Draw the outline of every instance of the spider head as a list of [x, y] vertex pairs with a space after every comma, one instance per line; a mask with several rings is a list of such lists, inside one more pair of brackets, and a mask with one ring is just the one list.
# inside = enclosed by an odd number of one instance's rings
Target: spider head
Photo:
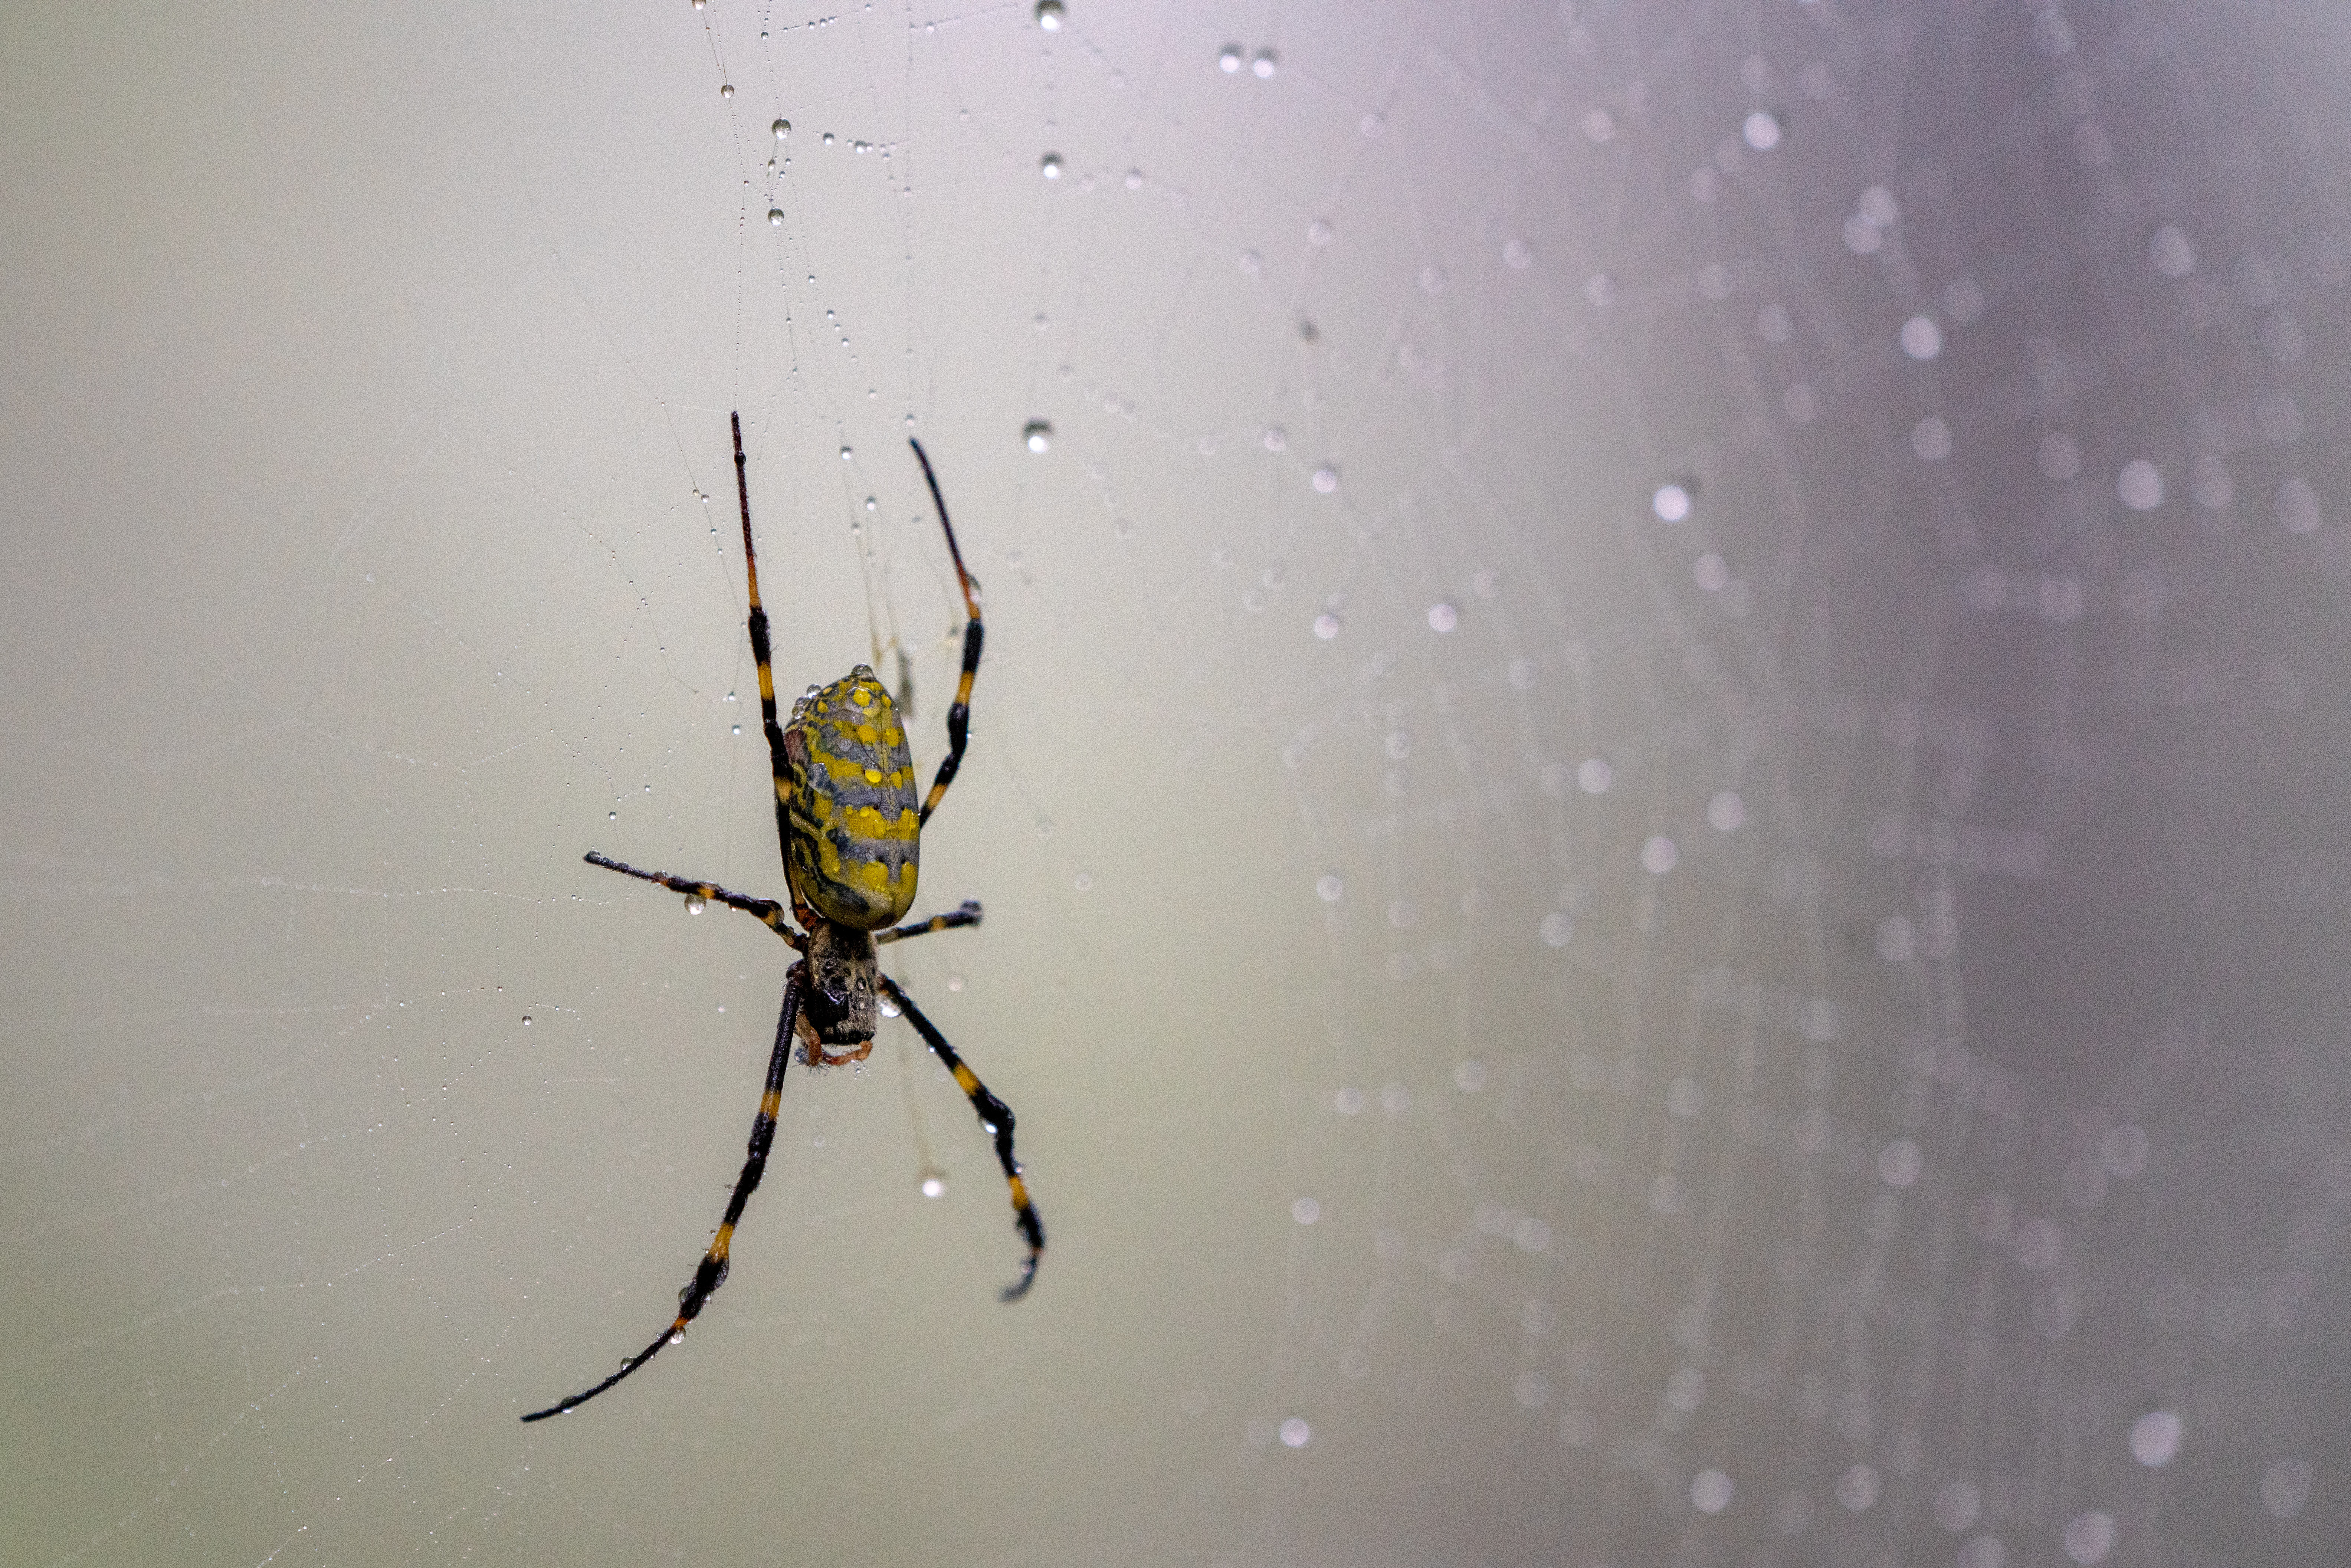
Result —
[[877, 953], [870, 933], [819, 918], [810, 928], [806, 968], [807, 979], [799, 1029], [812, 1066], [857, 1060], [868, 1054], [876, 1026]]

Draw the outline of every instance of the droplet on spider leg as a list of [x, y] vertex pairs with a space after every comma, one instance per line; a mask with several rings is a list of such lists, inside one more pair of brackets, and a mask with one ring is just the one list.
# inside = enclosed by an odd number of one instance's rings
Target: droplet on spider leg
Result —
[[684, 905], [688, 915], [698, 915], [705, 912], [707, 903], [706, 897], [699, 893], [688, 893], [684, 897]]

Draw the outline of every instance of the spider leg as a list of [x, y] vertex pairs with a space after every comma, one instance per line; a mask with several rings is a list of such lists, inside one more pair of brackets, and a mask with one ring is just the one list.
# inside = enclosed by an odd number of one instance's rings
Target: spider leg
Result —
[[692, 1281], [680, 1292], [678, 1312], [672, 1324], [640, 1354], [622, 1362], [619, 1371], [594, 1386], [565, 1398], [556, 1405], [521, 1416], [522, 1421], [533, 1422], [570, 1411], [617, 1385], [650, 1361], [665, 1345], [676, 1341], [727, 1277], [732, 1235], [749, 1198], [762, 1179], [776, 1128], [782, 1082], [790, 1058], [804, 965], [795, 964], [788, 976], [764, 1090], [748, 1141], [747, 1155], [721, 1223]]
[[873, 941], [878, 945], [894, 942], [921, 935], [954, 928], [979, 925], [983, 910], [977, 900], [967, 900], [955, 911], [873, 934]]
[[664, 886], [673, 891], [714, 901], [753, 915], [797, 947], [804, 949], [804, 941], [785, 920], [782, 907], [778, 902], [737, 894], [718, 885], [679, 877], [667, 873], [640, 869], [591, 851], [583, 857], [588, 863]]
[[967, 614], [959, 682], [946, 718], [950, 751], [940, 766], [919, 813], [918, 822], [925, 824], [940, 803], [959, 769], [967, 746], [968, 731], [968, 704], [981, 654], [984, 632], [977, 584], [964, 566], [945, 503], [928, 459], [919, 442], [910, 439], [938, 514], [958, 579]]
[[[730, 414], [747, 577], [747, 630], [757, 668], [764, 733], [770, 754], [779, 856], [783, 856], [790, 837], [788, 811], [789, 787], [783, 732], [780, 724], [772, 668], [768, 622], [760, 600], [747, 495], [747, 461], [743, 448], [739, 413]], [[811, 914], [799, 904], [795, 896], [795, 915], [805, 925]]]
[[1029, 1291], [1045, 1242], [1041, 1222], [1029, 1197], [1014, 1151], [1015, 1117], [1009, 1108], [979, 1081], [945, 1038], [893, 980], [883, 974], [878, 982], [933, 1051], [949, 1070], [972, 1105], [984, 1130], [992, 1135], [998, 1157], [1008, 1185], [1018, 1227], [1029, 1248], [1019, 1280], [1000, 1291], [1001, 1300], [1009, 1302], [1019, 1299]]

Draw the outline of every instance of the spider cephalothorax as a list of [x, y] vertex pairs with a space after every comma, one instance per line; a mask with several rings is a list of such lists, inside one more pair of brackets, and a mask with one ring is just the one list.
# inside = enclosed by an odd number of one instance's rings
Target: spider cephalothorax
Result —
[[877, 946], [920, 935], [978, 925], [982, 911], [975, 900], [930, 919], [895, 925], [914, 900], [920, 831], [946, 794], [966, 751], [970, 698], [984, 638], [977, 585], [966, 569], [926, 455], [912, 442], [940, 521], [967, 612], [959, 683], [946, 716], [948, 748], [918, 810], [904, 727], [888, 693], [864, 664], [826, 688], [812, 687], [793, 707], [789, 726], [779, 724], [747, 499], [747, 468], [738, 415], [733, 423], [748, 604], [747, 627], [757, 668], [790, 904], [624, 863], [590, 851], [590, 863], [682, 893], [695, 909], [715, 901], [755, 916], [803, 955], [788, 972], [763, 1092], [742, 1168], [723, 1218], [663, 1335], [600, 1384], [521, 1418], [532, 1422], [573, 1409], [627, 1377], [684, 1333], [727, 1276], [734, 1230], [764, 1173], [776, 1132], [783, 1080], [797, 1038], [811, 1068], [860, 1061], [871, 1052], [881, 997], [916, 1031], [964, 1092], [995, 1146], [1027, 1252], [1019, 1278], [1001, 1293], [1008, 1301], [1024, 1295], [1033, 1281], [1045, 1237], [1013, 1152], [1014, 1118], [900, 987], [880, 970]]
[[877, 950], [871, 933], [820, 917], [808, 928], [807, 990], [798, 1027], [810, 1067], [831, 1066], [863, 1060], [871, 1051], [876, 1026]]

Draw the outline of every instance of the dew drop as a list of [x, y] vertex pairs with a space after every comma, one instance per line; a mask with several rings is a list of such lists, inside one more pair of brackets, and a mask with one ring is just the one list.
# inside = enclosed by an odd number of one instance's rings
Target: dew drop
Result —
[[1270, 47], [1259, 50], [1252, 64], [1252, 72], [1259, 79], [1270, 79], [1275, 75], [1278, 68], [1278, 55]]
[[530, 1027], [533, 1020], [531, 1015], [524, 1014], [520, 1020], [522, 1027], [527, 1028]]
[[1327, 641], [1334, 639], [1339, 633], [1342, 623], [1337, 616], [1326, 612], [1318, 616], [1312, 623], [1314, 632], [1318, 639]]
[[[917, 1186], [919, 1191], [925, 1197], [935, 1199], [943, 1197], [946, 1190], [947, 1179], [945, 1173], [934, 1167], [927, 1167], [919, 1174]], [[1060, 10], [1057, 5], [1054, 9], [1057, 17]]]
[[1047, 152], [1040, 160], [1040, 168], [1041, 175], [1049, 181], [1058, 180], [1062, 172], [1062, 160], [1059, 152]]
[[2193, 246], [2177, 226], [2167, 224], [2156, 231], [2149, 243], [2149, 255], [2152, 265], [2165, 277], [2174, 278], [2183, 277], [2195, 269], [2196, 258]]
[[2074, 1562], [2087, 1566], [2102, 1563], [2114, 1544], [2117, 1532], [2114, 1518], [2104, 1511], [2091, 1511], [2077, 1515], [2067, 1525], [2063, 1535], [2063, 1542], [2069, 1557]]
[[790, 122], [786, 119], [779, 118], [772, 122], [771, 130], [774, 139], [778, 141], [786, 141], [790, 131]]
[[784, 212], [778, 207], [770, 209], [768, 214], [768, 220], [772, 226], [781, 226], [784, 220]]
[[1431, 606], [1427, 613], [1427, 623], [1432, 630], [1440, 633], [1451, 632], [1458, 623], [1458, 612], [1454, 605], [1447, 601], [1438, 601]]
[[700, 893], [689, 893], [684, 896], [684, 905], [688, 915], [700, 915], [706, 910], [707, 899]]
[[1032, 420], [1026, 424], [1023, 433], [1024, 443], [1029, 452], [1041, 455], [1050, 450], [1053, 434], [1052, 427], [1047, 421]]
[[1334, 492], [1337, 487], [1339, 476], [1334, 467], [1325, 465], [1316, 469], [1311, 477], [1311, 486], [1316, 492], [1327, 495]]
[[1236, 74], [1240, 70], [1243, 61], [1243, 51], [1239, 44], [1228, 44], [1220, 50], [1217, 61], [1219, 69], [1226, 74]]
[[1033, 13], [1040, 30], [1050, 33], [1061, 30], [1064, 23], [1064, 7], [1061, 0], [1039, 0]]
[[1125, 187], [1131, 191], [1141, 190], [1144, 181], [1140, 169], [1130, 169], [1124, 175]]
[[2140, 1416], [2130, 1429], [2128, 1440], [2131, 1452], [2139, 1462], [2150, 1469], [2158, 1469], [2169, 1463], [2179, 1453], [2184, 1433], [2184, 1423], [2175, 1412], [2158, 1408]]
[[735, 92], [730, 84], [722, 83], [720, 89], [721, 99], [731, 99]]
[[840, 456], [842, 461], [847, 462], [852, 459], [852, 449], [850, 445], [844, 444], [840, 449]]

